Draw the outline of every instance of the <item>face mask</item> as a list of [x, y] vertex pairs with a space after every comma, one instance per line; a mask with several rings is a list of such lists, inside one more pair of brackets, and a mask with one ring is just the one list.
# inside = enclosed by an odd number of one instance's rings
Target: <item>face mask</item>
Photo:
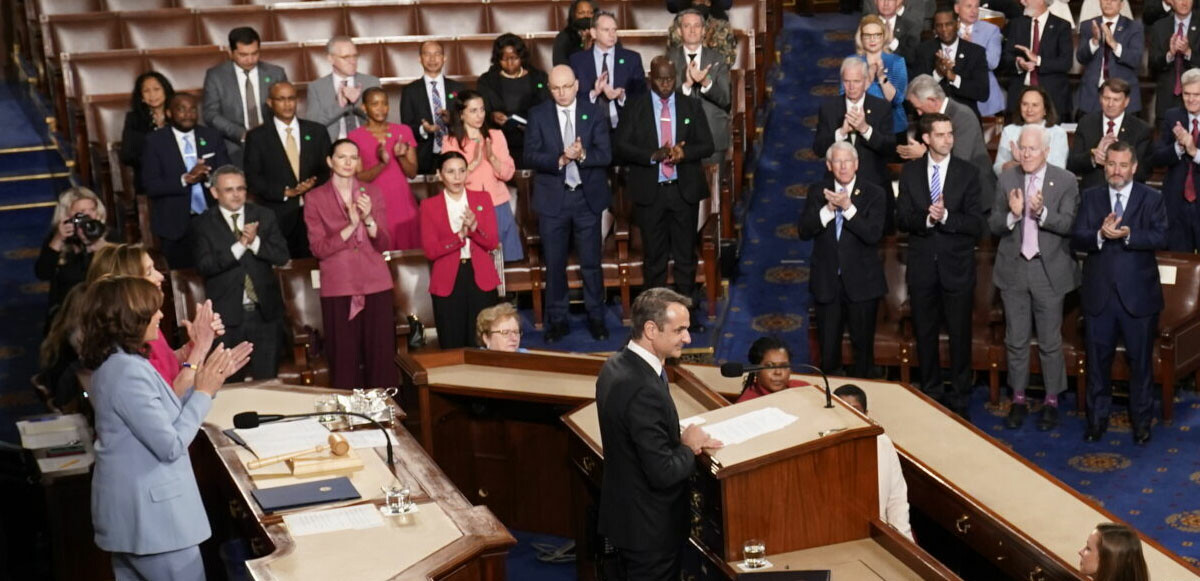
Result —
[[588, 29], [592, 27], [592, 18], [582, 18], [576, 20], [572, 23], [572, 27], [578, 32], [581, 32]]

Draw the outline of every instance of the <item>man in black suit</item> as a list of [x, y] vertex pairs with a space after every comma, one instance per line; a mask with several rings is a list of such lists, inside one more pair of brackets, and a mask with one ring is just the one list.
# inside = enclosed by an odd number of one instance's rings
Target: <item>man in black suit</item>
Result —
[[1042, 86], [1051, 97], [1060, 119], [1072, 119], [1071, 98], [1068, 75], [1074, 61], [1071, 23], [1051, 14], [1048, 9], [1048, 0], [1023, 0], [1026, 6], [1025, 14], [1009, 21], [1005, 31], [1005, 39], [999, 71], [1009, 72], [1012, 76], [1008, 87], [1008, 111], [1018, 112], [1021, 87], [1028, 85]]
[[[629, 166], [628, 185], [635, 205], [634, 220], [641, 232], [644, 250], [644, 281], [647, 288], [666, 286], [668, 258], [674, 258], [674, 280], [676, 289], [685, 296], [691, 297], [695, 286], [696, 250], [699, 204], [710, 193], [701, 162], [713, 152], [713, 142], [702, 105], [676, 92], [676, 67], [664, 55], [652, 59], [649, 79], [652, 92], [632, 98], [627, 103], [617, 128], [614, 148], [617, 158]], [[702, 332], [704, 326], [699, 317], [693, 323], [693, 331]]]
[[[944, 114], [930, 113], [922, 116], [917, 124], [920, 137], [928, 149], [926, 155], [905, 164], [902, 170], [896, 217], [899, 230], [909, 234], [906, 279], [908, 285], [918, 359], [921, 372], [921, 390], [940, 401], [966, 418], [971, 385], [971, 328], [974, 286], [976, 277], [974, 249], [983, 227], [978, 170], [968, 162], [951, 155], [955, 137], [950, 118]], [[943, 318], [946, 322], [949, 338], [952, 392], [945, 393], [940, 374], [939, 349], [939, 323]]]
[[589, 331], [595, 339], [602, 340], [609, 335], [604, 320], [604, 295], [602, 265], [602, 215], [612, 202], [606, 171], [613, 157], [606, 113], [601, 107], [577, 98], [578, 83], [570, 66], [558, 65], [551, 70], [548, 79], [552, 101], [544, 102], [530, 109], [524, 147], [525, 162], [534, 172], [532, 207], [537, 214], [546, 267], [545, 341], [555, 343], [569, 332], [567, 320], [568, 308], [567, 268], [569, 247], [573, 239], [580, 266]]
[[426, 41], [420, 45], [420, 59], [424, 73], [422, 78], [402, 88], [400, 117], [402, 122], [411, 128], [418, 143], [418, 167], [421, 174], [435, 173], [435, 157], [442, 152], [442, 142], [447, 134], [448, 113], [453, 97], [466, 88], [460, 82], [445, 77], [443, 73], [445, 59], [442, 45], [437, 41]]
[[921, 44], [915, 51], [915, 62], [910, 68], [910, 78], [923, 74], [931, 75], [940, 84], [947, 96], [968, 107], [979, 116], [979, 103], [987, 101], [990, 94], [986, 51], [980, 46], [970, 42], [960, 42], [958, 34], [959, 24], [957, 14], [951, 10], [941, 10], [934, 14], [934, 38]]
[[[1200, 55], [1200, 23], [1193, 19], [1194, 0], [1172, 0], [1174, 11], [1160, 18], [1152, 25], [1148, 23], [1148, 67], [1155, 80], [1156, 118], [1161, 119], [1169, 109], [1182, 106], [1182, 74], [1200, 64], [1200, 59], [1192, 60]], [[1150, 0], [1145, 6], [1148, 11], [1159, 0]], [[1149, 159], [1141, 156], [1143, 167]]]
[[1154, 165], [1167, 167], [1167, 173], [1163, 181], [1163, 200], [1169, 216], [1168, 247], [1170, 251], [1191, 253], [1200, 250], [1200, 208], [1197, 200], [1200, 195], [1200, 129], [1200, 69], [1190, 69], [1183, 74], [1182, 86], [1183, 107], [1169, 109], [1160, 120], [1160, 137], [1154, 152]]
[[697, 424], [680, 431], [679, 419], [668, 389], [665, 359], [679, 357], [689, 341], [689, 299], [666, 288], [651, 288], [639, 295], [632, 305], [632, 338], [625, 348], [606, 361], [596, 382], [596, 398], [602, 442], [605, 453], [598, 528], [616, 550], [622, 577], [632, 581], [673, 581], [679, 579], [680, 554], [688, 534], [687, 499], [688, 480], [695, 470], [695, 457], [705, 449], [719, 448], [722, 444], [709, 436]]
[[[848, 57], [842, 61], [840, 74], [844, 95], [826, 97], [820, 105], [816, 132], [813, 143], [813, 151], [825, 152], [836, 142], [850, 142], [856, 150], [860, 169], [857, 175], [864, 182], [879, 186], [888, 194], [885, 199], [884, 220], [885, 233], [893, 231], [894, 197], [890, 178], [886, 166], [887, 160], [895, 151], [892, 108], [888, 102], [880, 98], [866, 94], [867, 82], [867, 64], [862, 58]], [[830, 178], [832, 174], [827, 174], [826, 179]]]
[[888, 47], [892, 53], [904, 57], [907, 66], [911, 68], [914, 58], [915, 49], [920, 42], [921, 31], [925, 29], [925, 15], [906, 6], [905, 0], [876, 0], [876, 11], [890, 31], [892, 40]]
[[329, 178], [330, 169], [325, 160], [330, 148], [328, 133], [323, 125], [296, 117], [297, 96], [293, 86], [287, 81], [273, 84], [267, 102], [275, 119], [250, 131], [246, 137], [245, 176], [250, 192], [261, 204], [274, 212], [281, 232], [287, 241], [289, 253], [294, 259], [311, 256], [308, 246], [307, 231], [302, 213], [304, 194]]
[[282, 322], [283, 305], [280, 290], [273, 268], [289, 261], [286, 242], [276, 223], [274, 213], [246, 202], [247, 190], [245, 178], [241, 170], [229, 164], [214, 171], [212, 194], [217, 203], [194, 221], [192, 238], [197, 272], [205, 278], [205, 292], [225, 325], [225, 333], [220, 340], [229, 347], [248, 340], [255, 348], [245, 369], [245, 377], [260, 380], [276, 377], [283, 331]]
[[1174, 6], [1178, 0], [1150, 0], [1143, 4], [1142, 20], [1144, 27], [1148, 30], [1159, 21], [1175, 15]]
[[[1100, 101], [1101, 111], [1087, 114], [1079, 121], [1071, 146], [1066, 168], [1079, 177], [1081, 190], [1106, 184], [1104, 169], [1106, 153], [1109, 145], [1119, 140], [1132, 144], [1139, 159], [1148, 159], [1151, 143], [1152, 129], [1146, 122], [1131, 114], [1125, 114], [1130, 98], [1130, 85], [1122, 79], [1110, 78], [1101, 86]], [[1144, 181], [1151, 165], [1147, 163], [1140, 166], [1134, 181]]]
[[886, 193], [880, 186], [857, 179], [858, 159], [855, 147], [844, 141], [832, 144], [826, 155], [827, 165], [834, 178], [820, 182], [822, 197], [811, 190], [799, 223], [799, 237], [803, 240], [814, 240], [810, 278], [810, 288], [814, 298], [821, 353], [821, 368], [832, 374], [841, 367], [843, 329], [848, 327], [854, 358], [850, 376], [866, 378], [871, 375], [876, 317], [879, 299], [888, 291], [882, 263], [878, 253], [878, 244], [883, 234]]
[[187, 240], [191, 218], [207, 210], [210, 198], [208, 193], [210, 169], [230, 163], [221, 134], [214, 129], [196, 125], [199, 116], [196, 98], [188, 93], [176, 93], [168, 105], [166, 113], [170, 128], [147, 134], [142, 163], [142, 188], [150, 200], [151, 230], [159, 239], [162, 251], [170, 268], [187, 268], [193, 265], [193, 256]]
[[1131, 146], [1123, 141], [1109, 147], [1106, 156], [1107, 185], [1084, 191], [1079, 211], [1072, 230], [1072, 249], [1086, 254], [1081, 291], [1087, 355], [1087, 429], [1084, 441], [1093, 442], [1100, 440], [1107, 428], [1112, 399], [1111, 368], [1118, 338], [1123, 340], [1131, 371], [1129, 413], [1136, 444], [1146, 444], [1151, 438], [1153, 371], [1153, 347], [1159, 314], [1164, 306], [1155, 252], [1167, 247], [1167, 207], [1162, 194], [1150, 187], [1133, 181], [1138, 163]]

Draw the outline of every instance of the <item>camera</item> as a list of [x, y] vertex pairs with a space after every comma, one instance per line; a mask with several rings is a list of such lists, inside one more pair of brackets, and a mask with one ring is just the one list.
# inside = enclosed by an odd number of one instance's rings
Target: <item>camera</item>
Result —
[[75, 232], [72, 238], [76, 238], [85, 246], [89, 245], [103, 237], [106, 231], [106, 225], [101, 221], [92, 218], [82, 212], [78, 212], [67, 221], [74, 226]]

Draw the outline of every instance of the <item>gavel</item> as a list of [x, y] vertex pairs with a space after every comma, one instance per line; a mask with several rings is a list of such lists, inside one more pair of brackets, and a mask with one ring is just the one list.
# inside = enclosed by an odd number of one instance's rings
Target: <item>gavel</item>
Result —
[[344, 456], [348, 454], [350, 450], [350, 445], [343, 435], [336, 433], [330, 433], [328, 437], [328, 444], [314, 447], [310, 449], [258, 459], [247, 462], [247, 467], [251, 469], [257, 469], [288, 460], [297, 458], [311, 454], [319, 453], [329, 451], [336, 456]]

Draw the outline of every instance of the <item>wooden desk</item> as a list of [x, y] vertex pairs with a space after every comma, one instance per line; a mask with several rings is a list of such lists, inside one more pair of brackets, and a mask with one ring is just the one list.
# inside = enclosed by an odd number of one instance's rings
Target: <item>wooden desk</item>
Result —
[[[387, 518], [385, 527], [292, 538], [279, 514], [265, 515], [250, 494], [260, 484], [251, 482], [242, 461], [250, 455], [221, 432], [232, 426], [232, 415], [249, 409], [265, 413], [311, 413], [315, 396], [332, 390], [262, 383], [251, 386], [225, 388], [220, 392], [203, 427], [207, 445], [193, 445], [193, 461], [213, 519], [215, 532], [231, 527], [249, 538], [257, 558], [246, 562], [254, 579], [320, 580], [337, 579], [451, 579], [456, 581], [503, 579], [507, 549], [516, 542], [487, 508], [473, 506], [459, 493], [408, 432], [401, 427], [391, 427], [396, 461], [395, 472], [386, 467], [384, 447], [359, 452], [368, 467], [350, 476], [365, 501], [382, 504], [380, 486], [400, 479], [412, 487], [420, 511], [409, 517]], [[228, 506], [228, 514], [213, 515], [212, 506]], [[332, 507], [324, 506], [286, 512], [308, 512]]]

